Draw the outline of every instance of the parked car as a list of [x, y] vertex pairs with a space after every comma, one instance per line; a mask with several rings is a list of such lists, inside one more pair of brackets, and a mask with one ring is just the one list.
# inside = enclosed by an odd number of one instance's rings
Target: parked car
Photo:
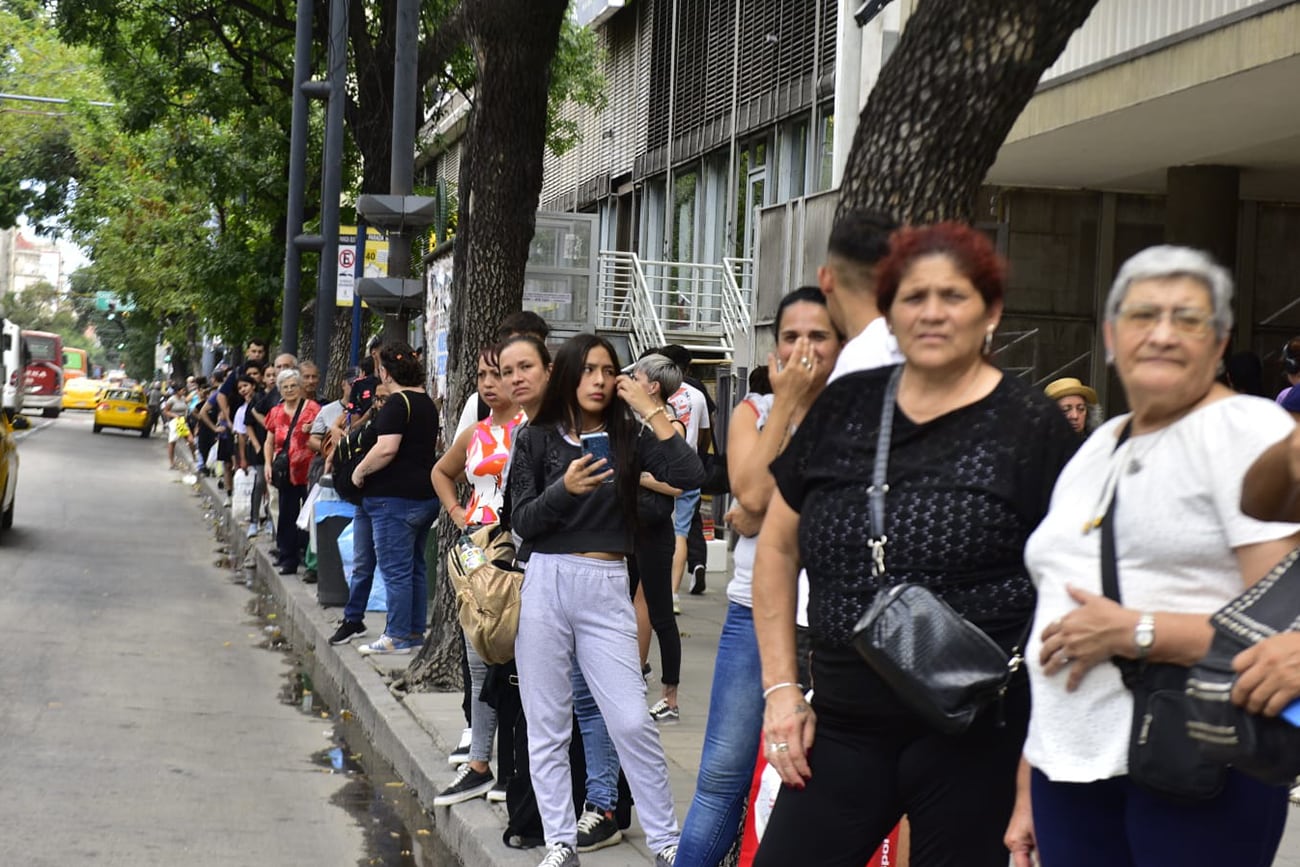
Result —
[[93, 410], [97, 407], [101, 393], [108, 387], [108, 383], [104, 381], [87, 377], [78, 377], [65, 383], [62, 399], [62, 409], [67, 410], [77, 409], [86, 410]]
[[19, 464], [16, 439], [13, 434], [13, 428], [6, 413], [0, 412], [0, 534], [13, 525]]
[[93, 432], [98, 434], [105, 428], [116, 428], [139, 431], [142, 437], [147, 438], [150, 434], [148, 406], [144, 394], [140, 390], [131, 388], [110, 388], [103, 392], [95, 411], [93, 427]]

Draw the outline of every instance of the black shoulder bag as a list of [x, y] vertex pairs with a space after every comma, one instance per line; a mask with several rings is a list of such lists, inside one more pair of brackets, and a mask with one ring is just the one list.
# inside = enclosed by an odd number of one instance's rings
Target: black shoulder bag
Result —
[[[1181, 665], [1134, 660], [1116, 656], [1111, 659], [1120, 671], [1125, 686], [1132, 692], [1134, 704], [1128, 754], [1128, 776], [1136, 784], [1152, 792], [1173, 800], [1189, 802], [1207, 800], [1216, 796], [1225, 784], [1226, 770], [1222, 764], [1206, 758], [1188, 734], [1189, 703], [1185, 694], [1189, 669]], [[1102, 587], [1104, 595], [1121, 605], [1114, 523], [1118, 489], [1117, 484], [1101, 523], [1101, 553]], [[1121, 433], [1116, 448], [1123, 444], [1130, 432], [1127, 424]]]
[[872, 534], [872, 575], [879, 587], [870, 607], [855, 626], [854, 645], [872, 669], [895, 691], [901, 701], [933, 728], [948, 735], [965, 731], [982, 709], [1004, 695], [1011, 679], [1023, 662], [1019, 646], [1009, 655], [982, 630], [967, 620], [927, 588], [916, 584], [886, 585], [884, 503], [887, 490], [886, 475], [900, 367], [891, 375], [884, 398], [870, 495]]
[[[374, 429], [375, 418], [371, 418], [342, 438], [335, 450], [332, 460], [332, 478], [335, 491], [342, 499], [355, 505], [360, 505], [364, 495], [363, 489], [357, 487], [352, 480], [353, 472], [377, 442], [378, 436]], [[398, 393], [406, 405], [408, 424], [411, 417], [411, 403], [404, 390]]]
[[272, 476], [271, 480], [273, 487], [282, 488], [290, 486], [290, 452], [292, 445], [292, 439], [297, 422], [306, 401], [305, 399], [301, 399], [291, 421], [286, 438], [284, 448], [277, 452], [272, 462], [271, 472]]
[[1300, 630], [1300, 547], [1289, 553], [1269, 574], [1216, 612], [1210, 620], [1215, 631], [1207, 656], [1191, 668], [1185, 683], [1189, 704], [1188, 735], [1197, 742], [1206, 758], [1231, 766], [1269, 785], [1289, 785], [1300, 773], [1300, 728], [1280, 718], [1256, 715], [1231, 702], [1230, 695], [1238, 677], [1231, 663], [1238, 653], [1280, 632]]

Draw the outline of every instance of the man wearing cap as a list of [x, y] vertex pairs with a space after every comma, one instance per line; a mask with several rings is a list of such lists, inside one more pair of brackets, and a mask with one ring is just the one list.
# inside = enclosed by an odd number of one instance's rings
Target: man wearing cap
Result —
[[1081, 437], [1087, 436], [1088, 431], [1089, 409], [1098, 404], [1098, 398], [1095, 390], [1085, 385], [1077, 378], [1068, 377], [1055, 380], [1047, 385], [1045, 389], [1046, 396], [1056, 402], [1063, 412], [1072, 429]]

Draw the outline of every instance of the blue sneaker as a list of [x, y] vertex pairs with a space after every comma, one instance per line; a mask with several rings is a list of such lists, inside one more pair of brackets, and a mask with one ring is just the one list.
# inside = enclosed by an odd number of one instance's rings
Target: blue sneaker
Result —
[[409, 655], [414, 647], [413, 643], [408, 640], [397, 640], [386, 634], [370, 644], [358, 646], [358, 652], [363, 655]]

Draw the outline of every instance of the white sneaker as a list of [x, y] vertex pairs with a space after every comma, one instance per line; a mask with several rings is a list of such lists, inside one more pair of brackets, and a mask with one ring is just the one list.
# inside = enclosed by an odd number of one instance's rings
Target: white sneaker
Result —
[[539, 863], [538, 867], [577, 867], [580, 863], [577, 853], [568, 845], [564, 843], [555, 843], [549, 847], [546, 857]]
[[464, 728], [458, 745], [448, 757], [448, 763], [454, 767], [458, 767], [463, 764], [469, 762], [469, 752], [472, 742], [472, 728]]
[[247, 538], [254, 538], [260, 533], [260, 527], [258, 522], [254, 521], [249, 523], [249, 527], [247, 533]]

